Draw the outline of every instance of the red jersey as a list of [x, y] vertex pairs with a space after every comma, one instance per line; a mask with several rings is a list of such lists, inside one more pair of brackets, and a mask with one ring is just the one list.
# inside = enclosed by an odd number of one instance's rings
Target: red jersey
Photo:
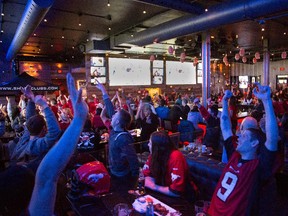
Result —
[[[170, 155], [169, 162], [168, 160], [167, 170], [168, 168], [165, 178], [165, 185], [163, 186], [169, 186], [170, 191], [174, 191], [177, 193], [182, 193], [185, 191], [187, 175], [189, 172], [187, 163], [185, 158], [181, 152], [177, 150], [173, 150]], [[151, 162], [151, 155], [149, 155], [148, 159], [145, 164], [143, 168], [143, 172], [145, 176], [151, 176], [150, 166]]]
[[254, 183], [257, 176], [257, 169], [259, 162], [258, 158], [244, 163], [239, 162], [241, 157], [241, 156], [238, 152], [234, 152], [231, 158], [226, 166], [223, 171], [222, 175], [219, 180], [215, 189], [212, 199], [210, 207], [208, 211], [209, 215], [217, 216], [242, 215], [246, 215], [248, 209], [249, 202], [249, 198], [251, 194]]

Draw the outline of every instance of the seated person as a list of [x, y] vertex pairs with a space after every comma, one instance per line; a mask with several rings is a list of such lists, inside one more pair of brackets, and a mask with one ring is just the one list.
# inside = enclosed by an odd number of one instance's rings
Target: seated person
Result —
[[152, 111], [150, 104], [144, 103], [143, 104], [140, 100], [140, 104], [137, 111], [136, 118], [136, 123], [139, 129], [140, 127], [141, 129], [141, 139], [142, 141], [149, 140], [151, 134], [155, 131], [156, 131], [159, 125], [159, 121], [157, 115], [155, 115]]
[[149, 143], [150, 154], [148, 159], [146, 163], [143, 168], [143, 172], [145, 176], [145, 187], [158, 192], [165, 194], [169, 196], [177, 197], [181, 195], [185, 192], [186, 185], [188, 182], [188, 176], [189, 172], [185, 157], [183, 155], [179, 150], [176, 150], [174, 145], [167, 133], [163, 131], [152, 133]]
[[207, 111], [205, 107], [200, 104], [200, 101], [197, 97], [194, 101], [195, 105], [198, 106], [200, 112], [202, 116], [205, 120], [206, 124], [206, 132], [204, 137], [203, 144], [207, 146], [208, 147], [212, 147], [214, 151], [218, 150], [221, 139], [220, 126], [220, 120], [218, 117], [218, 106], [216, 105], [211, 106]]
[[[273, 178], [273, 167], [276, 156], [278, 137], [278, 128], [276, 119], [272, 104], [270, 87], [266, 86], [257, 85], [259, 90], [254, 89], [253, 94], [260, 99], [263, 103], [266, 115], [266, 142], [262, 148], [261, 143], [262, 139], [260, 131], [254, 128], [242, 129], [238, 139], [238, 144], [235, 149], [233, 145], [233, 138], [232, 127], [229, 114], [228, 105], [228, 101], [232, 94], [229, 90], [226, 91], [223, 100], [223, 110], [221, 118], [221, 129], [225, 143], [225, 146], [229, 160], [221, 176], [214, 192], [208, 214], [214, 216], [221, 215], [264, 215], [273, 215], [267, 212], [272, 209], [270, 205], [274, 202], [273, 190], [267, 189], [267, 185]], [[255, 121], [250, 121], [251, 125], [255, 127]], [[262, 198], [268, 198], [268, 201]], [[247, 119], [248, 121], [253, 119]]]
[[170, 118], [169, 117], [169, 115], [170, 109], [166, 106], [165, 105], [165, 100], [163, 99], [161, 99], [159, 105], [155, 110], [157, 114], [158, 118], [159, 116], [162, 122], [163, 125], [163, 120], [166, 119]]
[[197, 106], [193, 106], [193, 107], [189, 113], [188, 112], [188, 116], [187, 120], [193, 123], [193, 125], [196, 131], [202, 131], [203, 133], [203, 129], [198, 126], [198, 124], [203, 122], [203, 119], [201, 115]]
[[136, 152], [134, 146], [130, 145], [135, 141], [132, 136], [126, 129], [131, 121], [131, 117], [129, 113], [125, 110], [121, 109], [115, 113], [115, 111], [112, 103], [103, 84], [101, 84], [97, 79], [97, 83], [96, 87], [102, 92], [104, 101], [108, 116], [111, 120], [111, 124], [112, 130], [111, 128], [109, 139], [109, 159], [110, 171], [112, 175], [118, 177], [135, 176], [139, 176], [139, 164]]

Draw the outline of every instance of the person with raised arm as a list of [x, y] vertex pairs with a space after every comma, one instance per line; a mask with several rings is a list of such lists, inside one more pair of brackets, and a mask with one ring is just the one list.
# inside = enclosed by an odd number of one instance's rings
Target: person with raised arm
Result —
[[71, 123], [62, 136], [59, 141], [47, 154], [42, 161], [40, 165], [36, 174], [36, 179], [31, 200], [28, 209], [30, 216], [36, 216], [40, 215], [45, 216], [49, 216], [53, 215], [55, 203], [58, 178], [68, 162], [74, 151], [85, 122], [88, 112], [88, 108], [87, 104], [83, 101], [82, 96], [82, 90], [77, 91], [75, 85], [72, 75], [69, 72], [67, 75], [67, 85], [71, 100], [74, 110], [74, 117]]
[[138, 176], [139, 172], [139, 164], [136, 152], [134, 146], [130, 144], [134, 143], [134, 140], [131, 134], [126, 130], [129, 125], [131, 121], [131, 117], [129, 113], [123, 109], [118, 110], [120, 111], [115, 112], [113, 105], [105, 88], [103, 84], [101, 84], [97, 79], [97, 83], [96, 87], [102, 92], [103, 98], [107, 112], [108, 116], [111, 120], [111, 124], [112, 130], [110, 131], [109, 142], [109, 165], [110, 171], [113, 176], [118, 177], [125, 179], [126, 177], [133, 176], [133, 177]]
[[[31, 89], [31, 86], [27, 85], [22, 91], [24, 95], [28, 98], [28, 101], [26, 113], [26, 122], [23, 135], [20, 138], [12, 154], [12, 164], [17, 163], [25, 164], [31, 168], [35, 173], [38, 166], [42, 159], [48, 151], [56, 142], [58, 140], [61, 133], [60, 127], [54, 114], [41, 94], [36, 96], [35, 96]], [[40, 114], [36, 114], [36, 104], [40, 107], [41, 112], [43, 113], [44, 117]]]
[[[264, 197], [263, 190], [267, 182], [273, 178], [273, 167], [276, 155], [278, 138], [278, 128], [276, 119], [272, 104], [271, 93], [269, 86], [262, 86], [258, 83], [256, 88], [253, 89], [253, 94], [262, 101], [265, 109], [266, 127], [266, 141], [263, 147], [260, 146], [263, 141], [261, 135], [261, 131], [255, 128], [254, 119], [249, 116], [245, 124], [247, 126], [241, 125], [241, 131], [238, 135], [237, 147], [233, 148], [233, 138], [232, 128], [228, 106], [228, 101], [232, 96], [231, 91], [226, 90], [223, 100], [223, 109], [221, 119], [221, 128], [229, 160], [228, 163], [224, 169], [214, 192], [208, 214], [213, 216], [232, 215], [262, 215], [260, 205], [265, 207], [260, 200]], [[272, 203], [267, 201], [266, 206]], [[265, 189], [265, 193], [269, 192]], [[249, 127], [250, 124], [254, 127]]]

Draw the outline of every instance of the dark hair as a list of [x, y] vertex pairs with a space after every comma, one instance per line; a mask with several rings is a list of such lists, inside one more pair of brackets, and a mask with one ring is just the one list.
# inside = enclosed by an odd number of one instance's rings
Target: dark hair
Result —
[[1, 172], [0, 173], [0, 215], [19, 215], [28, 207], [31, 197], [34, 185], [35, 176], [30, 169], [20, 165], [13, 165]]
[[284, 130], [288, 130], [288, 113], [287, 112], [285, 113], [284, 114], [281, 119], [281, 126]]
[[160, 106], [164, 106], [166, 102], [165, 101], [164, 99], [161, 99], [159, 104]]
[[253, 110], [250, 115], [252, 115], [250, 116], [254, 118], [258, 121], [256, 122], [259, 122], [263, 116], [263, 113], [257, 110]]
[[97, 109], [96, 107], [96, 115], [100, 115], [102, 111], [102, 108], [98, 107]]
[[121, 128], [125, 128], [129, 127], [129, 126], [131, 122], [131, 117], [129, 113], [130, 112], [125, 111], [127, 110], [121, 109], [119, 112], [119, 124]]
[[193, 106], [193, 109], [192, 107], [191, 112], [199, 112], [198, 106]]
[[213, 113], [214, 116], [217, 116], [218, 114], [218, 106], [216, 105], [214, 105], [210, 107], [211, 113]]
[[165, 131], [156, 131], [151, 134], [152, 151], [151, 168], [151, 173], [154, 178], [155, 178], [156, 182], [155, 181], [156, 184], [164, 186], [165, 184], [165, 179], [167, 171], [167, 167], [168, 161], [170, 157], [171, 152], [175, 149], [175, 146], [168, 135]]
[[26, 125], [27, 128], [30, 133], [30, 135], [35, 136], [36, 134], [36, 136], [40, 134], [43, 128], [46, 124], [46, 123], [43, 116], [42, 116], [38, 114], [36, 115], [35, 115], [31, 117], [27, 120]]
[[12, 118], [13, 120], [20, 115], [20, 111], [19, 107], [13, 107], [12, 110]]
[[52, 105], [57, 105], [57, 100], [54, 98], [53, 97], [50, 101]]
[[88, 128], [88, 130], [92, 128], [92, 124], [90, 119], [88, 115], [87, 117], [83, 128], [83, 130], [87, 130]]

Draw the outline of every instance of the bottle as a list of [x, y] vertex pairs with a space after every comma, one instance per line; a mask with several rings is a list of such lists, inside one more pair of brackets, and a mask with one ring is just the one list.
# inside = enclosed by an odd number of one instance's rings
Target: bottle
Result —
[[146, 212], [146, 216], [154, 216], [154, 211], [153, 200], [148, 198], [146, 199], [147, 203]]
[[140, 168], [139, 173], [138, 181], [138, 185], [139, 195], [141, 196], [145, 194], [145, 178], [142, 168]]

